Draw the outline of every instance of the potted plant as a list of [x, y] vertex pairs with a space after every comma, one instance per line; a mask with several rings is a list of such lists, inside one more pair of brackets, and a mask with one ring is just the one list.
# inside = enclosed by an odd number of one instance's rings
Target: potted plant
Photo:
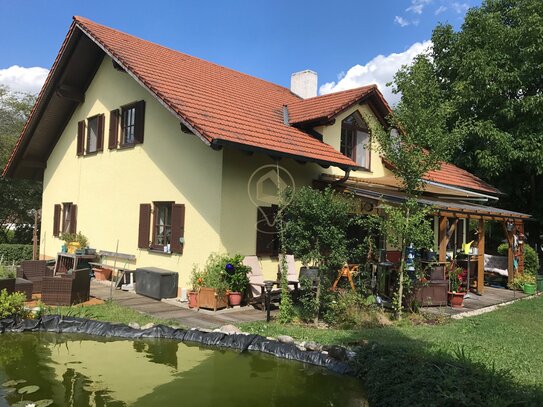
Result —
[[203, 283], [203, 273], [197, 268], [196, 264], [193, 268], [191, 275], [191, 290], [188, 294], [188, 302], [189, 308], [197, 308], [198, 304], [197, 300], [198, 292]]
[[535, 294], [536, 290], [536, 277], [533, 275], [525, 272], [523, 273], [517, 273], [513, 280], [511, 288], [521, 290], [527, 295], [531, 295]]
[[449, 303], [451, 307], [456, 308], [462, 308], [465, 294], [466, 293], [461, 291], [461, 286], [464, 276], [464, 270], [461, 268], [456, 268], [449, 272], [449, 278], [450, 290], [448, 294], [449, 296]]
[[77, 249], [84, 249], [88, 247], [88, 238], [80, 232], [75, 233], [62, 233], [60, 237], [64, 242], [64, 247], [66, 247], [68, 253], [75, 254]]
[[228, 303], [227, 296], [228, 284], [226, 280], [226, 272], [225, 267], [229, 259], [227, 256], [216, 254], [214, 253], [209, 256], [202, 274], [202, 282], [198, 291], [198, 308], [210, 308], [216, 311], [218, 309], [227, 307]]
[[248, 273], [250, 272], [250, 268], [242, 264], [243, 257], [240, 255], [235, 255], [229, 259], [225, 266], [226, 275], [226, 279], [229, 289], [229, 300], [230, 306], [237, 306], [241, 304], [245, 292], [246, 292], [249, 282]]

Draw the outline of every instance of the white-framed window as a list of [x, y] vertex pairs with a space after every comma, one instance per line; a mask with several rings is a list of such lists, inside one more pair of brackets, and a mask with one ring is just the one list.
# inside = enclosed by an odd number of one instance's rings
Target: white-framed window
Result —
[[355, 112], [342, 121], [341, 135], [340, 152], [354, 161], [361, 167], [370, 171], [371, 165], [371, 137], [368, 128], [366, 124], [358, 112]]

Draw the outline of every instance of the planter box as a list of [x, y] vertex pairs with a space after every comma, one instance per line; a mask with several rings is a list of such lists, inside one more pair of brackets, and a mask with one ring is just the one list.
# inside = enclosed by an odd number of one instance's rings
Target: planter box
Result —
[[207, 308], [212, 309], [215, 311], [218, 309], [224, 308], [228, 306], [228, 300], [226, 294], [219, 297], [215, 289], [211, 288], [201, 287], [199, 290], [197, 298], [198, 303], [197, 308]]

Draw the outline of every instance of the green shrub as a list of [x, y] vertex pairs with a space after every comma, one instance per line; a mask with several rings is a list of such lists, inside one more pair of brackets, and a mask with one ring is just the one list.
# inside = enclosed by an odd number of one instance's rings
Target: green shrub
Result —
[[310, 322], [314, 320], [318, 313], [319, 305], [316, 299], [316, 290], [313, 285], [313, 281], [303, 277], [300, 281], [300, 287], [299, 294], [297, 300], [297, 308], [300, 319], [305, 322]]
[[191, 279], [193, 289], [200, 287], [214, 288], [220, 296], [225, 294], [227, 290], [244, 293], [247, 289], [249, 282], [248, 275], [250, 268], [242, 264], [243, 256], [238, 254], [234, 255], [211, 253], [202, 272], [196, 265], [193, 269]]
[[527, 273], [522, 274], [518, 273], [514, 278], [512, 282], [509, 286], [510, 288], [515, 289], [522, 290], [525, 283], [526, 284], [535, 284], [536, 280], [535, 275]]
[[[533, 275], [537, 274], [539, 270], [540, 266], [539, 259], [536, 251], [529, 245], [525, 244], [524, 247], [524, 269], [525, 273]], [[498, 254], [502, 255], [507, 256], [508, 252], [508, 243], [503, 243], [498, 246]]]
[[8, 266], [0, 263], [0, 279], [6, 279], [15, 278], [16, 274], [14, 267]]
[[24, 302], [26, 298], [25, 294], [17, 292], [12, 294], [8, 294], [6, 289], [0, 291], [0, 319], [11, 317], [15, 317], [24, 318], [28, 315], [24, 308]]
[[0, 244], [0, 258], [3, 263], [10, 263], [14, 262], [18, 264], [25, 260], [31, 260], [33, 252], [33, 245], [13, 244]]
[[349, 290], [342, 292], [338, 292], [336, 296], [335, 300], [331, 301], [324, 314], [324, 318], [326, 322], [334, 327], [342, 329], [350, 329], [371, 326], [380, 324], [377, 315], [378, 310], [373, 306], [375, 299], [373, 295], [368, 296], [364, 296], [359, 293]]

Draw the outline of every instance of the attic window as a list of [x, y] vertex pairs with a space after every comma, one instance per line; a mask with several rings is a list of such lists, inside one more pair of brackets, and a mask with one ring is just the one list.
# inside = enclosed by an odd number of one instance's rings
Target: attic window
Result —
[[102, 150], [103, 142], [103, 135], [104, 115], [102, 114], [87, 119], [87, 138], [86, 153], [89, 154], [97, 152]]
[[371, 140], [368, 127], [358, 112], [355, 112], [342, 121], [341, 136], [340, 152], [354, 161], [361, 167], [367, 170], [370, 170], [370, 146]]
[[143, 143], [144, 118], [145, 106], [145, 101], [140, 101], [121, 107], [121, 146], [126, 147]]

